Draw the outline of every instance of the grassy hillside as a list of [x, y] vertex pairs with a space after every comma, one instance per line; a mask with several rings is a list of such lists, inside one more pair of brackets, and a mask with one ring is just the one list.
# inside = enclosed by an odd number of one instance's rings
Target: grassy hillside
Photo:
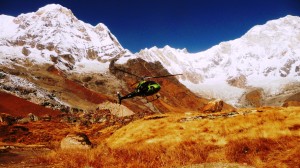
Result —
[[[102, 139], [92, 139], [92, 142], [98, 146], [93, 149], [86, 151], [75, 150], [77, 151], [62, 150], [58, 149], [48, 154], [37, 159], [38, 163], [57, 164], [69, 167], [82, 167], [86, 166], [99, 167], [172, 167], [194, 165], [203, 166], [203, 164], [220, 165], [226, 167], [234, 166], [237, 167], [249, 166], [260, 167], [297, 167], [300, 163], [300, 148], [299, 144], [300, 140], [300, 107], [276, 108], [267, 107], [256, 109], [239, 109], [237, 113], [221, 113], [204, 115], [196, 113], [174, 114], [171, 113], [157, 116], [150, 116], [133, 122], [119, 129], [113, 129], [107, 128], [106, 137]], [[95, 134], [97, 130], [87, 132], [89, 135]], [[233, 163], [238, 165], [232, 165], [228, 163]], [[107, 134], [111, 131], [112, 135]]]

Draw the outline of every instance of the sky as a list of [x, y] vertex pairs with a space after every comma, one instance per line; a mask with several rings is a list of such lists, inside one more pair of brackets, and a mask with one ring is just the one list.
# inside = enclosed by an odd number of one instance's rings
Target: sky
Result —
[[264, 24], [268, 21], [280, 18], [289, 15], [300, 16], [300, 0], [26, 0], [0, 0], [0, 14], [16, 16], [22, 13], [35, 12], [39, 8], [52, 3], [59, 4], [71, 10], [78, 19], [95, 26], [99, 23], [104, 23], [117, 38], [123, 47], [134, 53], [146, 48], [150, 48], [154, 46], [161, 48], [167, 45], [180, 49], [186, 48], [190, 53], [194, 53], [206, 50], [222, 42], [236, 39], [243, 35], [254, 26]]

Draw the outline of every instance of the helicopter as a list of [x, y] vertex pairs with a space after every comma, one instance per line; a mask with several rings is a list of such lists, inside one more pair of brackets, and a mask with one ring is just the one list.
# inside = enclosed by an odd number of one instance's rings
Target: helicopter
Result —
[[[141, 77], [137, 75], [126, 71], [118, 68], [114, 68], [117, 70], [128, 74], [136, 77], [140, 79], [140, 81], [132, 85], [137, 85], [134, 91], [124, 96], [121, 95], [120, 92], [117, 92], [118, 99], [118, 103], [121, 104], [122, 100], [125, 99], [133, 98], [137, 96], [145, 97], [153, 95], [160, 91], [161, 87], [161, 85], [154, 81], [148, 79], [157, 78], [162, 78], [181, 75], [183, 74], [173, 74], [158, 76], [147, 76]], [[157, 98], [153, 100], [156, 100], [160, 97], [157, 95], [156, 96]]]

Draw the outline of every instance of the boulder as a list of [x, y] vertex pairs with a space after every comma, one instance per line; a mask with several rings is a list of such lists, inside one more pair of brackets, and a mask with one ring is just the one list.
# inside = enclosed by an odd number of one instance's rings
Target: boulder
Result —
[[36, 48], [39, 50], [41, 50], [45, 49], [45, 45], [40, 44], [36, 44]]
[[122, 117], [134, 115], [134, 112], [125, 106], [118, 104], [110, 102], [105, 102], [100, 104], [99, 104], [97, 108], [99, 110], [106, 110], [110, 111], [111, 114], [116, 116], [118, 117]]
[[245, 94], [245, 101], [248, 102], [246, 103], [252, 107], [259, 107], [263, 106], [263, 90], [261, 89], [255, 89], [251, 91], [250, 91]]
[[92, 144], [86, 134], [82, 133], [69, 133], [63, 140], [62, 138], [61, 145], [61, 149], [90, 149], [92, 148]]
[[221, 99], [218, 99], [211, 101], [203, 107], [203, 112], [218, 112], [222, 111], [224, 103]]
[[31, 122], [31, 119], [27, 117], [21, 119], [20, 118], [17, 122], [21, 124], [25, 124]]
[[0, 116], [0, 122], [3, 122], [7, 124], [8, 125], [12, 125], [16, 122], [16, 118], [10, 115], [5, 113], [1, 113]]
[[26, 56], [28, 56], [31, 52], [27, 47], [23, 47], [22, 50], [22, 54]]
[[41, 118], [40, 116], [41, 120], [46, 121], [51, 121], [52, 118], [53, 117], [48, 114], [43, 115]]
[[35, 115], [31, 113], [30, 114], [29, 112], [28, 117], [31, 121], [38, 121], [39, 120], [38, 116]]
[[30, 113], [27, 115], [28, 116], [18, 120], [17, 122], [21, 124], [25, 124], [33, 121], [39, 121], [39, 117], [31, 113]]

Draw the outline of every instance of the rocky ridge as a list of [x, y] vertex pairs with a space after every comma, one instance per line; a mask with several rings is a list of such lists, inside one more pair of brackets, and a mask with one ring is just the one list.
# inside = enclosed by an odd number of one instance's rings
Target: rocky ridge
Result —
[[278, 98], [278, 95], [285, 95], [285, 99], [300, 91], [298, 86], [300, 81], [300, 73], [299, 69], [300, 59], [300, 37], [300, 18], [296, 16], [292, 16], [288, 16], [274, 20], [269, 21], [265, 24], [255, 26], [240, 38], [233, 40], [221, 43], [205, 51], [197, 53], [188, 53], [186, 49], [181, 50], [172, 48], [168, 46], [161, 48], [154, 47], [149, 49], [145, 49], [136, 54], [136, 56], [151, 62], [158, 61], [171, 73], [184, 73], [178, 80], [194, 92], [205, 97], [220, 98], [231, 104], [238, 106], [252, 106], [251, 102], [242, 101], [243, 97], [254, 90], [262, 90], [261, 99], [261, 105], [282, 105], [283, 101], [281, 103], [268, 100]]

